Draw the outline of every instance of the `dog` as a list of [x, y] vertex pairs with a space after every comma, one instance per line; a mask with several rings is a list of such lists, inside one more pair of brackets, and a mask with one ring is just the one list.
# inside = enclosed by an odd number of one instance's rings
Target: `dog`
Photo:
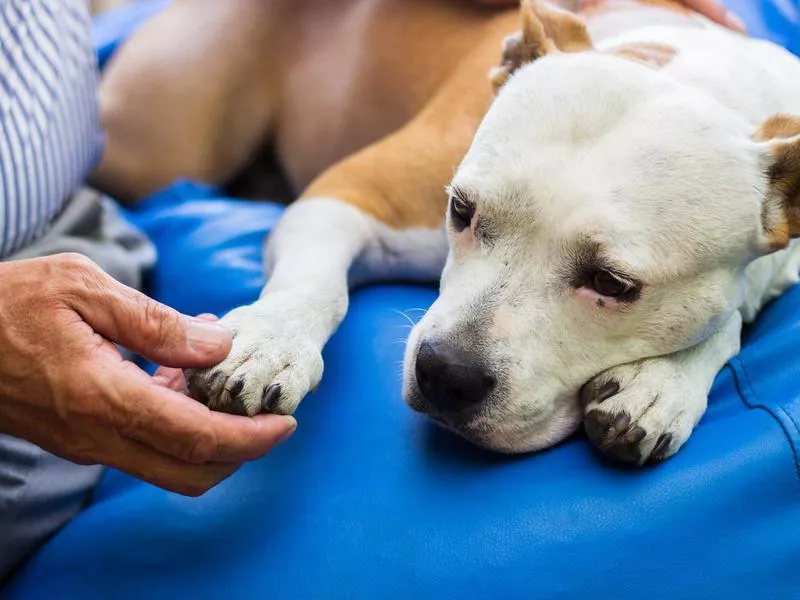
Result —
[[739, 349], [742, 324], [752, 320], [764, 304], [798, 281], [800, 220], [800, 117], [800, 61], [777, 46], [722, 29], [669, 0], [610, 0], [571, 11], [532, 0], [513, 10], [490, 11], [447, 0], [273, 0], [178, 0], [124, 44], [104, 76], [100, 96], [109, 147], [92, 182], [119, 198], [135, 200], [182, 176], [223, 184], [248, 165], [268, 141], [299, 194], [267, 241], [264, 258], [269, 281], [257, 301], [223, 316], [235, 339], [229, 358], [211, 369], [186, 371], [189, 391], [212, 409], [241, 414], [292, 413], [323, 376], [322, 348], [347, 313], [349, 287], [385, 280], [435, 280], [441, 276], [439, 297], [409, 335], [404, 362], [404, 397], [410, 406], [479, 446], [510, 454], [551, 447], [583, 425], [591, 442], [611, 457], [638, 464], [669, 458], [684, 444], [705, 411], [709, 389], [718, 371]]

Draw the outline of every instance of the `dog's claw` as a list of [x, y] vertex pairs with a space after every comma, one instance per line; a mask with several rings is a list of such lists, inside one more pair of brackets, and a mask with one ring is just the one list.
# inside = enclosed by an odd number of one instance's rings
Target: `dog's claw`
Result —
[[666, 433], [659, 438], [650, 456], [650, 461], [655, 462], [659, 462], [664, 460], [672, 442], [673, 437], [671, 433]]
[[245, 381], [243, 377], [234, 377], [230, 378], [226, 381], [225, 388], [229, 395], [232, 400], [236, 399], [236, 398], [242, 390], [244, 386]]
[[280, 400], [281, 388], [279, 384], [273, 384], [267, 387], [262, 398], [262, 408], [263, 412], [273, 412], [277, 406], [277, 405]]
[[620, 389], [619, 382], [613, 379], [606, 382], [602, 385], [598, 391], [597, 395], [596, 402], [601, 403], [605, 400], [612, 396], [616, 395]]
[[659, 357], [613, 368], [586, 384], [581, 392], [584, 405], [584, 427], [588, 438], [601, 452], [620, 461], [638, 464], [662, 461], [676, 452], [688, 438], [704, 410], [706, 397], [702, 387], [685, 378], [679, 370], [680, 366], [668, 357]]

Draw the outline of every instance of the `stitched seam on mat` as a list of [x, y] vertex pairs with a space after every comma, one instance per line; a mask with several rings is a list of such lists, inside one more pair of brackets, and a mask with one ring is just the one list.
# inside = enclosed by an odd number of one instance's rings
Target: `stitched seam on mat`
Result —
[[[760, 404], [760, 407], [769, 412], [772, 413], [772, 408], [767, 408], [767, 405], [759, 395], [745, 364], [741, 359], [737, 357], [737, 362], [741, 368], [743, 376], [745, 377], [748, 388], [752, 394]], [[774, 408], [786, 417], [786, 418], [800, 437], [800, 428], [794, 417], [779, 404], [775, 404]]]
[[[742, 360], [738, 357], [734, 357], [731, 363], [735, 363], [740, 369], [730, 367], [734, 377], [735, 386], [739, 396], [745, 406], [751, 409], [758, 409], [762, 410], [768, 414], [776, 421], [787, 440], [792, 451], [795, 467], [795, 473], [800, 483], [800, 455], [791, 434], [783, 420], [778, 417], [772, 410], [765, 405], [755, 389], [749, 374]], [[747, 399], [748, 393], [752, 395], [759, 404], [755, 404]], [[741, 379], [737, 371], [741, 372]], [[790, 417], [790, 421], [794, 424], [794, 422]], [[785, 411], [781, 410], [785, 415]]]

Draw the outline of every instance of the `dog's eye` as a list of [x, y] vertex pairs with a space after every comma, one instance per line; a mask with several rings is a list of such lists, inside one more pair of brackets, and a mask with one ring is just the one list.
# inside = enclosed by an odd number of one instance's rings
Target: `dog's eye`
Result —
[[450, 211], [451, 223], [455, 230], [459, 232], [470, 226], [471, 221], [474, 214], [474, 205], [457, 196], [452, 196], [450, 200]]
[[622, 300], [632, 300], [638, 290], [637, 285], [609, 271], [603, 270], [598, 270], [592, 275], [591, 282], [591, 286], [599, 295]]

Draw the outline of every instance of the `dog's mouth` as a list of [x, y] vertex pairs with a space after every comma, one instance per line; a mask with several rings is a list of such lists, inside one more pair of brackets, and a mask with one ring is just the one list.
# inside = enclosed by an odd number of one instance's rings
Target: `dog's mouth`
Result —
[[557, 444], [575, 432], [582, 423], [581, 403], [577, 392], [570, 398], [563, 398], [557, 404], [561, 409], [544, 418], [540, 415], [530, 415], [526, 417], [518, 413], [514, 418], [509, 417], [501, 407], [481, 406], [465, 412], [453, 413], [444, 413], [434, 410], [423, 398], [416, 386], [412, 384], [406, 391], [405, 398], [408, 405], [413, 410], [424, 415], [439, 426], [473, 444], [492, 451], [510, 454], [534, 452], [542, 450]]
[[446, 413], [435, 410], [423, 397], [415, 383], [412, 383], [405, 394], [405, 400], [409, 407], [416, 412], [424, 415], [447, 430], [481, 446], [485, 445], [480, 441], [489, 433], [485, 411], [477, 408], [457, 413]]

